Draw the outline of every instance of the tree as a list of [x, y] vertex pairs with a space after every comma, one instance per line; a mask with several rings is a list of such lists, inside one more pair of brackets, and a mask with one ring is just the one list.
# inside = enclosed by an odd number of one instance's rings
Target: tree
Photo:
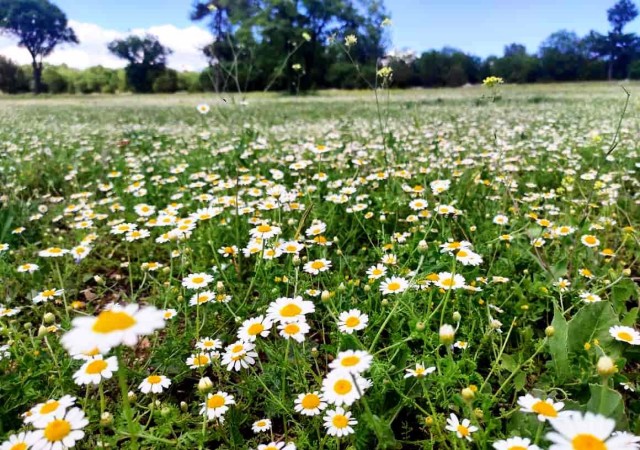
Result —
[[584, 42], [578, 37], [576, 33], [564, 30], [560, 30], [550, 35], [540, 46], [539, 53], [542, 77], [544, 79], [563, 81], [567, 81], [579, 79], [581, 67], [588, 62]]
[[592, 30], [586, 39], [590, 50], [595, 56], [606, 58], [607, 62], [607, 76], [610, 81], [615, 77], [624, 77], [628, 76], [628, 69], [631, 62], [637, 55], [640, 49], [640, 43], [637, 37], [634, 33], [624, 33], [623, 30], [626, 25], [638, 16], [638, 10], [635, 4], [630, 0], [619, 0], [615, 5], [607, 10], [607, 18], [612, 28], [606, 36]]
[[128, 84], [135, 92], [147, 93], [152, 91], [154, 80], [162, 74], [166, 66], [166, 57], [172, 53], [170, 49], [164, 46], [159, 42], [158, 38], [152, 35], [147, 35], [143, 37], [132, 35], [120, 40], [115, 40], [108, 44], [108, 50], [118, 57], [127, 60], [129, 63], [125, 70]]
[[42, 87], [41, 80], [43, 65], [42, 59], [52, 53], [58, 44], [69, 43], [79, 43], [74, 30], [68, 26], [66, 16], [62, 10], [47, 0], [0, 0], [0, 30], [19, 39], [18, 45], [27, 49], [32, 57], [33, 79], [33, 89], [36, 94], [40, 92]]
[[28, 90], [28, 82], [24, 73], [21, 68], [12, 61], [4, 56], [0, 55], [0, 91], [11, 94]]

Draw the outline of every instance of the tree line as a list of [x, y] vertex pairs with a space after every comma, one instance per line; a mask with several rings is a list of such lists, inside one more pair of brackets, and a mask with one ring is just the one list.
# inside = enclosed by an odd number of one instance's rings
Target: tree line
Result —
[[392, 69], [392, 85], [398, 88], [456, 86], [479, 82], [489, 76], [498, 76], [511, 83], [620, 79], [627, 78], [640, 79], [640, 40], [636, 34], [625, 32], [625, 27], [639, 15], [633, 0], [620, 0], [606, 11], [610, 29], [605, 35], [593, 30], [584, 37], [566, 30], [557, 31], [543, 41], [537, 51], [529, 53], [523, 45], [515, 43], [505, 46], [502, 56], [479, 57], [454, 48], [426, 51], [418, 55], [410, 51], [389, 51], [388, 14], [382, 0], [196, 0], [189, 15], [194, 22], [206, 23], [215, 39], [201, 50], [209, 65], [201, 72], [179, 72], [167, 67], [167, 58], [173, 53], [154, 36], [131, 36], [108, 43], [108, 51], [127, 62], [125, 69], [110, 69], [98, 66], [83, 70], [45, 64], [43, 60], [60, 44], [77, 45], [78, 40], [63, 11], [48, 0], [0, 0], [0, 31], [18, 39], [18, 45], [25, 48], [32, 57], [32, 64], [21, 67], [0, 55], [0, 90], [11, 93], [31, 91], [57, 93], [174, 92], [279, 90], [295, 92], [313, 89], [331, 88], [350, 89], [375, 85], [378, 70], [385, 65]]

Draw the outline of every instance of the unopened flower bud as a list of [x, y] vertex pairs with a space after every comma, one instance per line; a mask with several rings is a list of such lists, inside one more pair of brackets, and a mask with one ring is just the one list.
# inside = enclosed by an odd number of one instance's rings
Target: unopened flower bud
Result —
[[292, 259], [292, 264], [296, 267], [300, 266], [301, 262], [301, 258], [297, 255], [295, 255]]
[[95, 275], [94, 277], [94, 281], [99, 285], [103, 285], [105, 284], [105, 280], [100, 276], [99, 275]]
[[423, 331], [425, 329], [425, 325], [424, 322], [417, 322], [415, 326], [416, 330], [419, 331]]
[[112, 424], [114, 419], [112, 414], [110, 412], [106, 411], [101, 414], [100, 421], [100, 425], [103, 426], [107, 426], [111, 424]]
[[382, 306], [387, 306], [389, 303], [388, 298], [387, 300], [386, 298], [382, 300], [381, 303]]
[[325, 302], [329, 300], [331, 296], [329, 291], [327, 290], [323, 290], [321, 294], [321, 299], [324, 303]]
[[42, 337], [48, 334], [48, 332], [49, 332], [47, 327], [43, 325], [41, 325], [38, 330], [38, 334], [37, 335], [38, 337]]
[[165, 406], [160, 411], [160, 412], [163, 417], [169, 415], [171, 413], [171, 409], [169, 407]]
[[473, 410], [475, 417], [479, 419], [483, 419], [484, 415], [483, 409], [477, 408]]
[[452, 315], [452, 317], [455, 322], [459, 322], [461, 319], [461, 314], [457, 311], [455, 311]]
[[445, 345], [450, 345], [453, 343], [455, 335], [455, 330], [450, 324], [445, 324], [440, 327], [439, 334], [440, 342]]
[[33, 324], [30, 322], [25, 322], [23, 326], [25, 330], [29, 330], [33, 328]]
[[613, 374], [617, 371], [617, 366], [616, 368], [614, 361], [610, 357], [606, 356], [601, 356], [597, 363], [597, 371], [599, 375], [605, 377], [609, 376]]
[[180, 407], [181, 411], [186, 413], [188, 410], [188, 404], [186, 402], [182, 401], [180, 403]]
[[210, 378], [208, 377], [204, 377], [199, 380], [198, 385], [198, 390], [202, 393], [209, 391], [213, 386], [213, 384]]
[[547, 337], [551, 337], [554, 336], [555, 332], [555, 328], [552, 326], [547, 326], [545, 330], [545, 334]]
[[45, 324], [51, 324], [55, 322], [55, 318], [56, 319], [54, 314], [50, 312], [49, 312], [45, 314], [43, 318]]
[[135, 401], [137, 398], [137, 396], [135, 392], [131, 391], [129, 391], [128, 394], [129, 401]]
[[222, 281], [218, 281], [216, 284], [216, 289], [218, 293], [224, 293], [225, 291], [225, 287]]
[[418, 251], [421, 253], [425, 253], [428, 249], [428, 245], [426, 241], [425, 240], [421, 240], [418, 244]]
[[475, 396], [475, 393], [471, 388], [467, 387], [463, 389], [462, 388], [461, 394], [462, 398], [466, 401], [469, 402], [473, 400]]

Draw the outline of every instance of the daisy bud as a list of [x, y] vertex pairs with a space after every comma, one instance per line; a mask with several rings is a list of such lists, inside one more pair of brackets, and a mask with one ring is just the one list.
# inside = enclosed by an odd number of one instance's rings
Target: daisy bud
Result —
[[617, 371], [617, 366], [616, 368], [614, 361], [610, 357], [606, 356], [601, 356], [597, 363], [597, 371], [600, 376], [605, 377], [609, 376], [613, 374]]
[[170, 271], [170, 267], [163, 267], [162, 270], [163, 273], [169, 273]]
[[383, 306], [387, 306], [389, 303], [390, 302], [386, 299], [384, 299], [381, 301], [381, 305]]
[[169, 407], [165, 406], [160, 411], [160, 412], [163, 417], [169, 415], [171, 413], [171, 409]]
[[452, 317], [455, 322], [459, 322], [461, 319], [461, 314], [457, 311], [455, 311], [452, 316]]
[[216, 289], [218, 293], [224, 293], [225, 291], [225, 287], [222, 281], [218, 281], [216, 284]]
[[425, 240], [421, 240], [418, 244], [418, 251], [421, 253], [425, 253], [428, 249], [428, 245], [426, 241]]
[[323, 290], [321, 294], [321, 299], [324, 303], [325, 302], [329, 300], [331, 296], [329, 291], [327, 290]]
[[337, 248], [336, 253], [338, 256], [342, 256], [343, 253], [342, 250], [338, 249]]
[[365, 292], [370, 292], [371, 288], [370, 285], [365, 285], [363, 289], [364, 289]]
[[180, 407], [181, 411], [186, 413], [188, 410], [188, 404], [186, 402], [182, 401], [180, 403]]
[[473, 400], [475, 396], [475, 394], [473, 390], [471, 388], [467, 387], [467, 388], [462, 389], [461, 394], [462, 398], [466, 401], [469, 402]]
[[181, 295], [177, 297], [178, 302], [182, 302], [184, 300], [184, 296]]
[[473, 410], [475, 417], [479, 419], [483, 419], [484, 415], [483, 409], [477, 408]]
[[292, 258], [292, 264], [296, 267], [300, 266], [301, 264], [301, 258], [297, 255]]
[[33, 328], [33, 324], [30, 322], [26, 322], [23, 326], [25, 330], [29, 330]]
[[425, 326], [424, 322], [420, 322], [416, 323], [415, 327], [417, 331], [423, 331], [425, 328]]
[[106, 411], [101, 414], [100, 421], [100, 425], [103, 426], [107, 426], [111, 424], [112, 424], [114, 419], [112, 414]]
[[137, 399], [137, 396], [135, 392], [131, 391], [128, 392], [128, 397], [129, 401], [133, 402], [134, 401]]
[[296, 225], [296, 220], [292, 218], [290, 218], [287, 222], [288, 225], [291, 226], [292, 226]]
[[311, 355], [315, 357], [319, 354], [317, 347], [313, 347], [311, 350]]
[[433, 417], [429, 416], [424, 419], [425, 426], [426, 425], [428, 427], [432, 425], [433, 425], [434, 421]]
[[45, 324], [53, 324], [55, 321], [55, 316], [53, 313], [49, 312], [45, 314], [43, 318]]
[[631, 274], [631, 270], [628, 268], [626, 268], [622, 270], [622, 274], [625, 276], [630, 276]]
[[384, 223], [385, 221], [386, 223], [386, 215], [382, 214], [381, 216], [380, 214], [379, 221]]
[[38, 337], [42, 337], [48, 334], [48, 329], [46, 326], [42, 325], [41, 325], [38, 330], [38, 334], [37, 335]]
[[445, 345], [450, 345], [454, 342], [455, 331], [453, 327], [449, 324], [445, 324], [440, 327], [439, 334], [440, 342]]
[[161, 402], [159, 400], [155, 400], [155, 406], [159, 408], [161, 406]]
[[205, 393], [213, 387], [213, 383], [209, 377], [204, 377], [199, 380], [198, 385], [198, 389], [201, 393]]
[[97, 275], [96, 275], [93, 277], [95, 282], [99, 285], [104, 285], [105, 281], [101, 276]]
[[555, 332], [555, 328], [552, 326], [547, 326], [545, 330], [545, 334], [547, 337], [551, 337], [554, 336]]
[[338, 291], [343, 292], [346, 290], [346, 285], [345, 287], [344, 283], [340, 283], [337, 289]]

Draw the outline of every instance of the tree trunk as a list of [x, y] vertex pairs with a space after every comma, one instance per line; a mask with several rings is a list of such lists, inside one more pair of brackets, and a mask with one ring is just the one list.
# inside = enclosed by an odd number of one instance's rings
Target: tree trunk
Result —
[[42, 92], [42, 71], [43, 67], [41, 62], [39, 63], [34, 60], [32, 63], [33, 73], [33, 82], [34, 80], [33, 89], [33, 93], [37, 95]]

